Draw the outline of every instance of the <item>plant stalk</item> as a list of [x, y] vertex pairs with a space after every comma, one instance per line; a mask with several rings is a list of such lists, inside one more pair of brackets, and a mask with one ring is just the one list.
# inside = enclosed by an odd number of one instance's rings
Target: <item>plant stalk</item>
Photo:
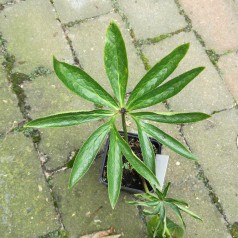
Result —
[[126, 124], [125, 113], [126, 115], [126, 110], [123, 108], [121, 109], [122, 123], [124, 135], [124, 138], [127, 143], [128, 143], [128, 136]]

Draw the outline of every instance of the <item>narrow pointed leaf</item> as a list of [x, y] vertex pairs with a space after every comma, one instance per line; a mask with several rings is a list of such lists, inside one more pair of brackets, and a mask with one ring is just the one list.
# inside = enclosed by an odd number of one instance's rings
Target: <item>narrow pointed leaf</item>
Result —
[[163, 197], [165, 198], [166, 197], [170, 187], [171, 183], [169, 182], [165, 188], [163, 192]]
[[154, 65], [152, 69], [146, 74], [136, 86], [132, 92], [128, 100], [128, 106], [134, 101], [143, 95], [147, 93], [153, 89], [157, 87], [174, 71], [177, 67], [179, 63], [183, 58], [187, 52], [189, 47], [189, 44], [183, 44], [175, 49], [168, 55], [161, 60], [161, 61]]
[[111, 129], [110, 137], [110, 141], [108, 157], [107, 169], [108, 189], [109, 199], [113, 210], [117, 202], [120, 192], [122, 176], [122, 157], [120, 149], [118, 144], [116, 140], [116, 135], [113, 129]]
[[192, 160], [196, 160], [195, 156], [184, 146], [178, 141], [161, 130], [155, 126], [150, 124], [140, 122], [144, 130], [150, 135], [161, 143], [168, 147], [172, 150], [181, 155], [187, 158]]
[[146, 215], [158, 215], [160, 212], [161, 207], [160, 209], [161, 204], [160, 203], [151, 211], [145, 210], [142, 212]]
[[198, 215], [197, 215], [185, 207], [180, 205], [177, 205], [178, 208], [184, 212], [188, 214], [196, 219], [203, 221], [202, 220]]
[[116, 128], [115, 128], [117, 139], [120, 149], [122, 153], [126, 158], [135, 170], [143, 177], [152, 185], [154, 185], [158, 188], [160, 187], [159, 183], [157, 179], [151, 170], [148, 168], [146, 166], [133, 152], [130, 147], [127, 143], [120, 135], [116, 130]]
[[188, 203], [182, 200], [175, 199], [171, 198], [165, 198], [164, 200], [169, 203], [173, 203], [177, 205], [188, 206]]
[[53, 59], [54, 69], [59, 79], [63, 82], [66, 87], [75, 93], [79, 96], [89, 101], [105, 106], [115, 109], [119, 108], [116, 102], [108, 92], [103, 89], [100, 85], [85, 72], [81, 69], [75, 66], [67, 64], [68, 63], [60, 62], [55, 58]]
[[107, 110], [93, 110], [91, 111], [85, 111], [71, 112], [52, 115], [45, 117], [36, 119], [31, 121], [24, 126], [27, 127], [34, 127], [41, 128], [56, 127], [60, 127], [71, 126], [79, 124], [96, 120], [100, 120], [104, 118], [113, 116], [114, 112]]
[[151, 143], [146, 133], [142, 129], [139, 123], [136, 121], [138, 132], [139, 140], [141, 147], [143, 158], [145, 164], [154, 174], [155, 172], [155, 154]]
[[166, 113], [160, 112], [161, 113], [147, 112], [137, 112], [135, 113], [131, 113], [131, 115], [140, 119], [144, 120], [148, 120], [162, 123], [177, 124], [187, 123], [191, 123], [199, 121], [204, 120], [210, 117], [211, 116], [204, 113], [197, 112], [189, 113], [173, 113], [175, 112], [170, 113]]
[[75, 185], [80, 178], [86, 173], [93, 162], [106, 136], [110, 129], [111, 125], [111, 121], [109, 121], [101, 126], [94, 132], [92, 134], [85, 142], [78, 153], [75, 159], [75, 160], [71, 173], [69, 182], [69, 186], [70, 188]]
[[113, 22], [111, 22], [108, 28], [106, 35], [105, 47], [104, 52], [104, 62], [107, 75], [116, 97], [117, 98], [119, 102], [121, 107], [125, 106], [124, 105], [124, 99], [125, 97], [128, 78], [128, 66], [126, 50], [125, 44], [120, 31], [116, 24]]
[[183, 225], [183, 226], [186, 230], [186, 225], [184, 221], [181, 213], [178, 207], [175, 205], [171, 203], [166, 203], [166, 202], [164, 203], [168, 205], [166, 206], [169, 206], [174, 212], [180, 220]]
[[177, 94], [201, 72], [204, 68], [205, 67], [198, 67], [187, 72], [173, 79], [168, 82], [144, 95], [143, 95], [134, 101], [129, 105], [127, 107], [128, 110], [133, 110], [148, 107], [156, 104], [166, 100], [176, 95]]

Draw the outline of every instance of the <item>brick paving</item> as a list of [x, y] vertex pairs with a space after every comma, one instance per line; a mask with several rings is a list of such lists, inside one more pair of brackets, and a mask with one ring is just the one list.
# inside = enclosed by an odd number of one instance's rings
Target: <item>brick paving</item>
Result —
[[[65, 166], [66, 162], [71, 159], [85, 139], [100, 123], [90, 123], [72, 128], [33, 130], [22, 132], [18, 129], [25, 121], [61, 111], [94, 109], [94, 105], [78, 98], [66, 89], [57, 79], [52, 68], [52, 55], [62, 60], [81, 66], [110, 92], [111, 90], [103, 67], [103, 47], [107, 25], [112, 19], [119, 25], [127, 46], [129, 65], [129, 90], [131, 90], [148, 68], [180, 44], [190, 42], [190, 51], [171, 77], [197, 66], [205, 66], [206, 70], [182, 92], [168, 101], [167, 105], [153, 106], [154, 111], [202, 111], [213, 115], [209, 120], [190, 125], [160, 125], [163, 129], [188, 146], [200, 159], [195, 163], [187, 160], [163, 147], [163, 153], [171, 155], [166, 180], [172, 182], [171, 194], [189, 201], [190, 208], [204, 218], [202, 223], [185, 216], [187, 227], [185, 237], [214, 238], [237, 237], [238, 211], [238, 141], [238, 75], [238, 2], [231, 0], [204, 0], [200, 1], [176, 0], [135, 0], [131, 1], [119, 0], [73, 0], [69, 1], [57, 0], [0, 0], [0, 77], [0, 98], [1, 102], [0, 113], [0, 232], [2, 238], [22, 237], [26, 238], [59, 237], [77, 238], [84, 234], [114, 226], [126, 238], [146, 238], [146, 227], [139, 210], [124, 203], [131, 199], [131, 195], [122, 192], [116, 210], [111, 210], [107, 195], [107, 189], [98, 182], [101, 153], [87, 174], [73, 190], [68, 190], [67, 186], [69, 171]], [[132, 125], [128, 130], [135, 131]]]

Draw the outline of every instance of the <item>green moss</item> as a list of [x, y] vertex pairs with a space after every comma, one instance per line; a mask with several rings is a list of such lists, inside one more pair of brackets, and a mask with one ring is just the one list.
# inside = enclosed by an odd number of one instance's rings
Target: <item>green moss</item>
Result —
[[238, 238], [238, 222], [236, 222], [231, 226], [230, 231], [230, 232], [233, 238]]
[[57, 230], [53, 231], [47, 234], [42, 236], [38, 236], [38, 238], [67, 238], [68, 236], [66, 231], [64, 230]]
[[140, 57], [143, 63], [145, 68], [147, 71], [150, 70], [151, 66], [150, 66], [148, 58], [141, 52], [140, 55]]
[[41, 66], [37, 68], [29, 75], [29, 79], [31, 80], [35, 80], [34, 79], [40, 76], [45, 76], [50, 74], [53, 72], [50, 70], [51, 69]]
[[210, 59], [214, 66], [215, 65], [216, 65], [220, 57], [214, 50], [206, 50], [206, 52], [208, 55]]

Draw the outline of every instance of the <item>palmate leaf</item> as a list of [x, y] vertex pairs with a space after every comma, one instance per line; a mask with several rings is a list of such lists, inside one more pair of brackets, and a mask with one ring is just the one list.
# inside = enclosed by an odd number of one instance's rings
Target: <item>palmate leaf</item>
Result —
[[175, 70], [180, 62], [187, 52], [189, 47], [189, 44], [183, 44], [175, 49], [168, 55], [156, 64], [153, 67], [139, 82], [131, 93], [129, 99], [127, 104], [129, 107], [131, 103], [143, 95], [144, 95], [150, 91], [157, 87]]
[[153, 172], [148, 168], [146, 166], [133, 152], [127, 142], [121, 137], [116, 128], [114, 124], [115, 135], [116, 133], [116, 139], [119, 145], [120, 149], [122, 153], [136, 171], [143, 177], [153, 186], [153, 185], [158, 188], [160, 187], [159, 183]]
[[118, 109], [118, 107], [117, 103], [107, 91], [103, 89], [100, 85], [85, 72], [81, 69], [75, 66], [62, 62], [58, 61], [54, 56], [53, 61], [54, 69], [59, 79], [63, 82], [66, 87], [75, 93], [79, 96], [89, 101], [114, 109]]
[[71, 188], [77, 183], [79, 179], [83, 177], [83, 176], [88, 170], [96, 156], [107, 134], [110, 130], [112, 122], [108, 121], [97, 129], [91, 135], [85, 142], [76, 156], [70, 176], [69, 183], [69, 187]]
[[36, 119], [31, 121], [24, 126], [25, 127], [48, 128], [51, 127], [63, 127], [76, 125], [87, 122], [98, 120], [100, 120], [104, 118], [113, 116], [114, 112], [107, 110], [93, 110], [91, 111], [85, 111], [71, 112], [52, 115], [45, 117]]
[[107, 169], [108, 189], [109, 198], [112, 208], [114, 208], [117, 202], [120, 192], [122, 176], [122, 155], [118, 144], [116, 139], [116, 135], [113, 129], [111, 129], [110, 137], [110, 141], [108, 157]]
[[165, 113], [161, 112], [160, 113], [148, 112], [137, 112], [135, 113], [130, 113], [131, 115], [135, 117], [144, 120], [148, 120], [163, 123], [175, 124], [190, 123], [197, 122], [203, 120], [204, 120], [210, 117], [211, 116], [204, 113], [197, 112], [189, 113], [183, 113], [169, 112]]
[[166, 100], [176, 95], [202, 71], [204, 70], [204, 67], [199, 67], [194, 69], [193, 69], [184, 73], [184, 74], [180, 75], [177, 77], [151, 91], [146, 94], [143, 95], [128, 105], [127, 106], [128, 111], [132, 110], [148, 107], [156, 104]]
[[139, 123], [136, 121], [138, 132], [138, 134], [140, 145], [142, 152], [144, 162], [147, 167], [154, 173], [155, 173], [155, 154], [151, 143], [146, 133], [142, 129]]
[[157, 140], [162, 144], [163, 144], [171, 149], [177, 153], [187, 158], [192, 160], [196, 160], [195, 156], [184, 146], [179, 142], [175, 139], [159, 129], [156, 126], [142, 122], [140, 122], [141, 127], [151, 136]]
[[115, 95], [119, 102], [121, 107], [124, 107], [124, 99], [125, 97], [128, 78], [128, 66], [126, 50], [125, 44], [120, 31], [116, 24], [113, 22], [111, 22], [107, 30], [105, 43], [104, 56], [104, 61], [106, 72]]

